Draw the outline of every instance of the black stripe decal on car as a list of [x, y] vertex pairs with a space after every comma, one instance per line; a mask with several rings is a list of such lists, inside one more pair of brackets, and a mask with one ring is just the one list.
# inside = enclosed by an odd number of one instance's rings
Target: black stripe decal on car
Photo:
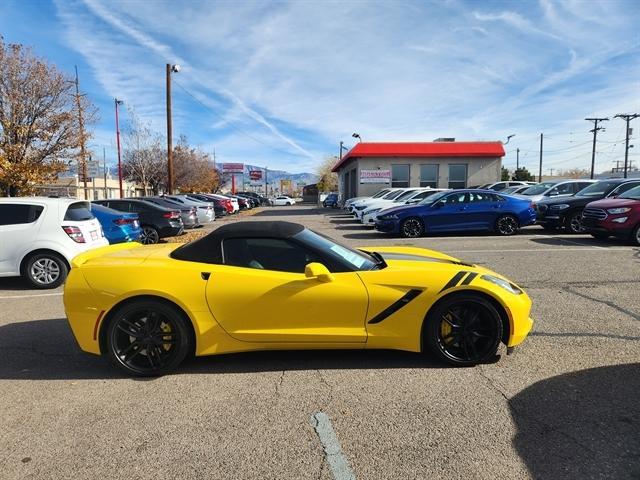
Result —
[[406, 305], [411, 301], [417, 297], [424, 290], [416, 289], [411, 289], [404, 295], [400, 299], [395, 302], [378, 314], [367, 323], [370, 324], [376, 324], [381, 322], [391, 315], [399, 310]]
[[446, 285], [441, 289], [439, 293], [443, 292], [444, 291], [457, 285], [460, 280], [469, 272], [465, 271], [461, 271], [457, 273], [456, 273]]
[[471, 272], [464, 280], [461, 284], [462, 285], [467, 285], [471, 283], [475, 278], [478, 274], [473, 272]]

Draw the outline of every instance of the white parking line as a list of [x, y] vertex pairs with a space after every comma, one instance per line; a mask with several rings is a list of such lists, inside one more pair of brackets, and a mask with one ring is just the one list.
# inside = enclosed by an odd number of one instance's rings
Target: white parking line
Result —
[[0, 300], [5, 299], [16, 299], [27, 298], [46, 297], [57, 296], [61, 296], [64, 294], [61, 292], [59, 293], [42, 294], [28, 295], [22, 295], [4, 296], [0, 296]]
[[311, 422], [320, 440], [324, 450], [326, 459], [329, 465], [335, 480], [355, 480], [355, 476], [351, 469], [345, 456], [343, 455], [342, 450], [328, 415], [323, 412], [315, 412], [311, 418]]
[[616, 247], [611, 248], [597, 247], [588, 247], [586, 246], [582, 248], [564, 247], [560, 247], [545, 249], [541, 248], [519, 249], [502, 249], [498, 250], [494, 249], [480, 250], [455, 250], [441, 249], [444, 251], [451, 253], [495, 253], [497, 254], [510, 252], [519, 253], [551, 252], [581, 251], [582, 252], [596, 252], [619, 251], [632, 251], [634, 248]]

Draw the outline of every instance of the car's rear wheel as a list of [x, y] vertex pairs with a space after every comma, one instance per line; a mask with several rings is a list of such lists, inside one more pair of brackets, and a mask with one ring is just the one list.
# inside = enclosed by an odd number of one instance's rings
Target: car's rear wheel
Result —
[[44, 252], [32, 255], [26, 261], [23, 266], [22, 275], [32, 287], [43, 289], [51, 289], [60, 286], [66, 279], [68, 272], [68, 266], [62, 257], [52, 252]]
[[106, 332], [106, 350], [111, 362], [126, 373], [141, 376], [154, 376], [164, 374], [176, 368], [187, 355], [191, 347], [191, 336], [183, 314], [171, 305], [155, 300], [142, 300], [122, 306], [111, 315]]
[[403, 220], [400, 226], [400, 232], [403, 237], [410, 238], [414, 238], [422, 236], [424, 233], [424, 225], [421, 219], [417, 217], [410, 217], [404, 220]]
[[640, 224], [636, 226], [631, 236], [631, 239], [634, 244], [640, 246]]
[[491, 302], [479, 295], [471, 293], [462, 293], [453, 295], [439, 303], [428, 315], [424, 329], [424, 342], [431, 353], [444, 362], [457, 366], [472, 366], [495, 358], [496, 352], [502, 337], [503, 328], [501, 316]]
[[507, 236], [514, 235], [518, 232], [519, 226], [518, 220], [512, 215], [502, 215], [496, 220], [495, 231], [500, 235]]
[[289, 206], [291, 205], [291, 202], [286, 202], [286, 205]]
[[154, 244], [158, 243], [160, 237], [158, 231], [154, 227], [147, 225], [142, 226], [142, 230], [140, 238], [140, 242], [146, 245], [149, 244]]
[[584, 233], [586, 230], [583, 220], [581, 211], [577, 212], [573, 212], [567, 219], [565, 225], [566, 230], [570, 233], [577, 234]]

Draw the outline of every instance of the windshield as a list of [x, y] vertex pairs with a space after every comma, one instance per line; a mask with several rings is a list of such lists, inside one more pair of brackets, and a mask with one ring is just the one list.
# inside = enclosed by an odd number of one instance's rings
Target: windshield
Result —
[[394, 201], [395, 202], [400, 202], [407, 199], [416, 193], [416, 190], [410, 190], [403, 193], [403, 194], [397, 197]]
[[293, 237], [304, 242], [303, 243], [323, 252], [326, 255], [342, 264], [347, 263], [354, 270], [364, 271], [378, 268], [380, 264], [375, 258], [365, 253], [339, 244], [329, 238], [308, 229], [305, 229]]
[[621, 183], [617, 182], [597, 182], [579, 191], [575, 196], [604, 196], [609, 193], [617, 187]]
[[391, 200], [395, 199], [396, 198], [403, 193], [403, 190], [395, 190], [397, 191], [392, 191], [383, 196], [382, 199]]
[[532, 186], [521, 192], [521, 194], [529, 196], [542, 194], [551, 187], [552, 187], [558, 183], [560, 183], [556, 181], [552, 181], [548, 182], [543, 182], [536, 185]]
[[381, 197], [389, 192], [389, 189], [384, 189], [380, 191], [379, 192], [372, 196], [372, 198], [377, 198]]
[[640, 186], [637, 186], [620, 195], [618, 198], [625, 199], [627, 199], [640, 200]]
[[450, 192], [444, 191], [446, 192], [441, 192], [435, 193], [425, 198], [421, 201], [420, 200], [419, 205], [421, 205], [430, 204], [435, 202]]

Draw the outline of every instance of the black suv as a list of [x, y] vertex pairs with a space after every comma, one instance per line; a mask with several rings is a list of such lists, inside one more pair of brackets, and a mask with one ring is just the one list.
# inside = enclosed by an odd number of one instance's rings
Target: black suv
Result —
[[173, 209], [165, 208], [150, 202], [134, 199], [112, 199], [108, 200], [98, 200], [93, 202], [119, 211], [126, 212], [137, 213], [140, 221], [142, 232], [140, 239], [141, 243], [146, 244], [155, 244], [162, 238], [170, 237], [179, 235], [183, 233], [184, 227], [179, 209]]
[[236, 194], [247, 197], [251, 197], [256, 200], [259, 204], [260, 205], [267, 205], [269, 204], [269, 200], [265, 197], [255, 192], [247, 191], [241, 191]]
[[536, 223], [542, 225], [545, 229], [552, 230], [563, 227], [568, 233], [582, 233], [586, 232], [582, 217], [583, 208], [589, 203], [596, 200], [607, 198], [614, 198], [630, 189], [640, 185], [640, 179], [607, 179], [592, 184], [571, 196], [546, 199], [537, 203], [536, 210]]

